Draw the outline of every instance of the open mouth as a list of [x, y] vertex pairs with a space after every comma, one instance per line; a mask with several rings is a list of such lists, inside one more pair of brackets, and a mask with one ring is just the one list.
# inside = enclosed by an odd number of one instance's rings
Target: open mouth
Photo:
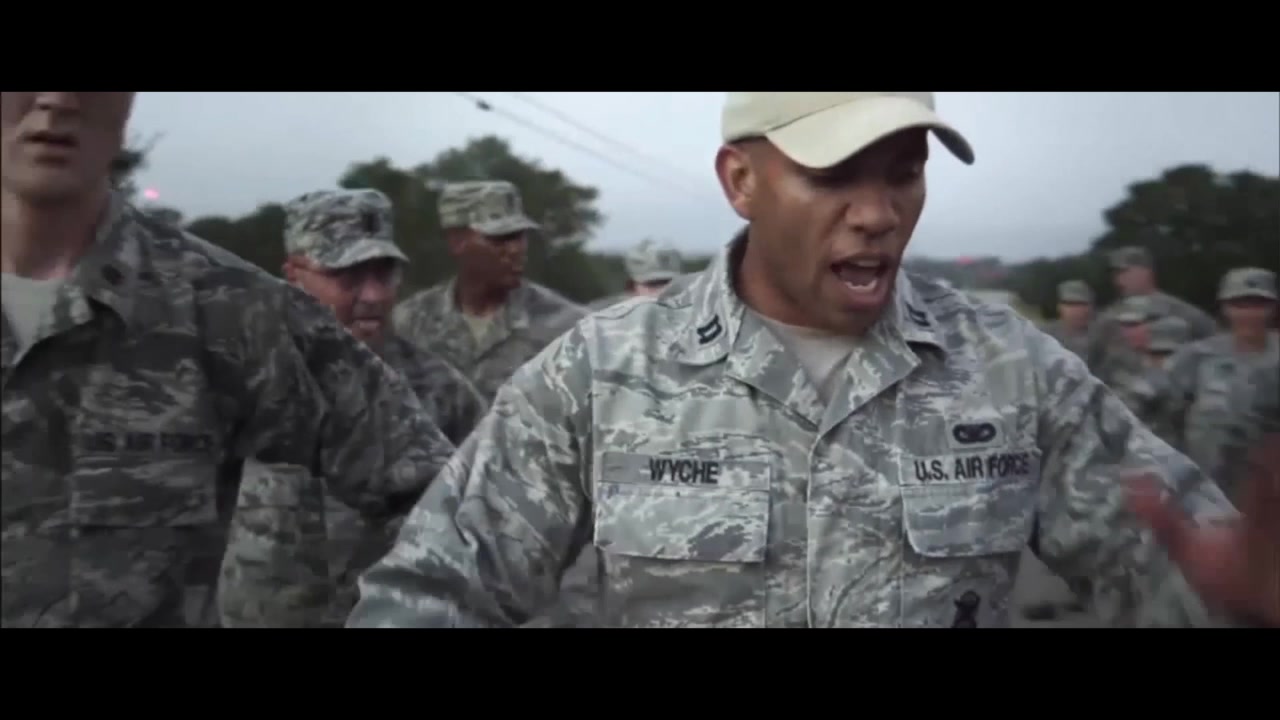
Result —
[[25, 141], [37, 147], [42, 151], [63, 154], [75, 150], [78, 146], [78, 140], [73, 134], [50, 131], [38, 131], [28, 136]]
[[857, 256], [832, 263], [831, 270], [840, 282], [851, 295], [859, 299], [870, 299], [878, 295], [888, 284], [888, 278], [892, 265], [887, 258], [875, 256]]

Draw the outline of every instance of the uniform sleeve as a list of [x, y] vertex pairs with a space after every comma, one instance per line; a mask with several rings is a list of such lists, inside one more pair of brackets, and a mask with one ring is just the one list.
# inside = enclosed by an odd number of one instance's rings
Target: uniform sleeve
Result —
[[1208, 610], [1154, 537], [1126, 507], [1125, 473], [1149, 471], [1160, 477], [1170, 494], [1199, 522], [1210, 522], [1236, 514], [1215, 483], [1140, 422], [1109, 389], [1090, 374], [1081, 360], [1045, 341], [1042, 334], [1031, 329], [1027, 344], [1037, 375], [1039, 402], [1039, 443], [1042, 456], [1042, 479], [1038, 507], [1039, 533], [1036, 544], [1040, 558], [1079, 591], [1092, 598], [1097, 614], [1110, 625], [1181, 626], [1218, 624], [1223, 621]]
[[454, 448], [422, 408], [406, 381], [339, 324], [328, 310], [297, 289], [282, 284], [275, 313], [245, 307], [241, 321], [245, 351], [240, 359], [241, 398], [237, 432], [240, 456], [274, 464], [305, 467], [340, 499], [375, 521], [406, 512], [451, 456]]
[[392, 551], [360, 579], [360, 599], [348, 621], [348, 627], [447, 627], [510, 626], [524, 623], [549, 606], [556, 597], [563, 571], [583, 543], [579, 530], [589, 515], [584, 479], [590, 433], [589, 368], [580, 329], [559, 338], [518, 371], [497, 393], [491, 410], [410, 514]]
[[454, 444], [460, 446], [480, 422], [490, 407], [471, 381], [459, 371], [451, 366], [445, 366], [448, 373], [448, 400], [445, 415], [441, 420], [442, 429]]

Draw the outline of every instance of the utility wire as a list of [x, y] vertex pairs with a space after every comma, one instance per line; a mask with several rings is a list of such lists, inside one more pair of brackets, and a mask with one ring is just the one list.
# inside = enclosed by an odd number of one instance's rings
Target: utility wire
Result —
[[653, 175], [621, 162], [590, 147], [584, 145], [508, 111], [494, 106], [489, 102], [470, 93], [456, 92], [454, 94], [472, 103], [480, 110], [496, 114], [568, 146], [590, 155], [618, 169], [684, 195], [698, 192], [697, 190], [673, 184], [670, 180]]
[[546, 113], [608, 145], [631, 154], [636, 157], [658, 165], [663, 165], [668, 170], [680, 175], [685, 179], [689, 179], [701, 184], [702, 180], [694, 177], [686, 170], [666, 160], [644, 152], [630, 145], [607, 136], [570, 116], [566, 113], [533, 97], [521, 92], [506, 93], [525, 103]]

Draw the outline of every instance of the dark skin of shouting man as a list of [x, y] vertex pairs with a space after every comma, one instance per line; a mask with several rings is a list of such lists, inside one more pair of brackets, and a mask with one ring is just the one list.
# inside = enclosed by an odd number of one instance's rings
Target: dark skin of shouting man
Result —
[[[182, 627], [215, 625], [217, 573], [243, 462], [248, 459], [303, 469], [376, 522], [405, 512], [454, 450], [404, 384], [312, 298], [234, 256], [138, 211], [110, 187], [109, 167], [121, 148], [135, 97], [131, 92], [5, 92], [0, 95], [0, 270], [4, 272], [2, 329], [3, 417], [0, 523], [3, 534], [3, 626], [8, 627]], [[319, 499], [320, 486], [299, 489]]]

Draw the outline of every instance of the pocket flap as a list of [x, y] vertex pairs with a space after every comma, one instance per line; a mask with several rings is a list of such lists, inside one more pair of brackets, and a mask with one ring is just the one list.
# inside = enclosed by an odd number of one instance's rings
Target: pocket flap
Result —
[[144, 462], [109, 455], [99, 456], [80, 457], [71, 480], [73, 496], [71, 509], [73, 522], [80, 525], [124, 528], [197, 526], [215, 523], [218, 518], [216, 498], [217, 467], [210, 458], [149, 458]]
[[1021, 552], [1030, 539], [1035, 515], [1036, 489], [1034, 485], [987, 480], [970, 482], [953, 482], [901, 487], [906, 535], [913, 549], [922, 556], [939, 558], [980, 556]]

